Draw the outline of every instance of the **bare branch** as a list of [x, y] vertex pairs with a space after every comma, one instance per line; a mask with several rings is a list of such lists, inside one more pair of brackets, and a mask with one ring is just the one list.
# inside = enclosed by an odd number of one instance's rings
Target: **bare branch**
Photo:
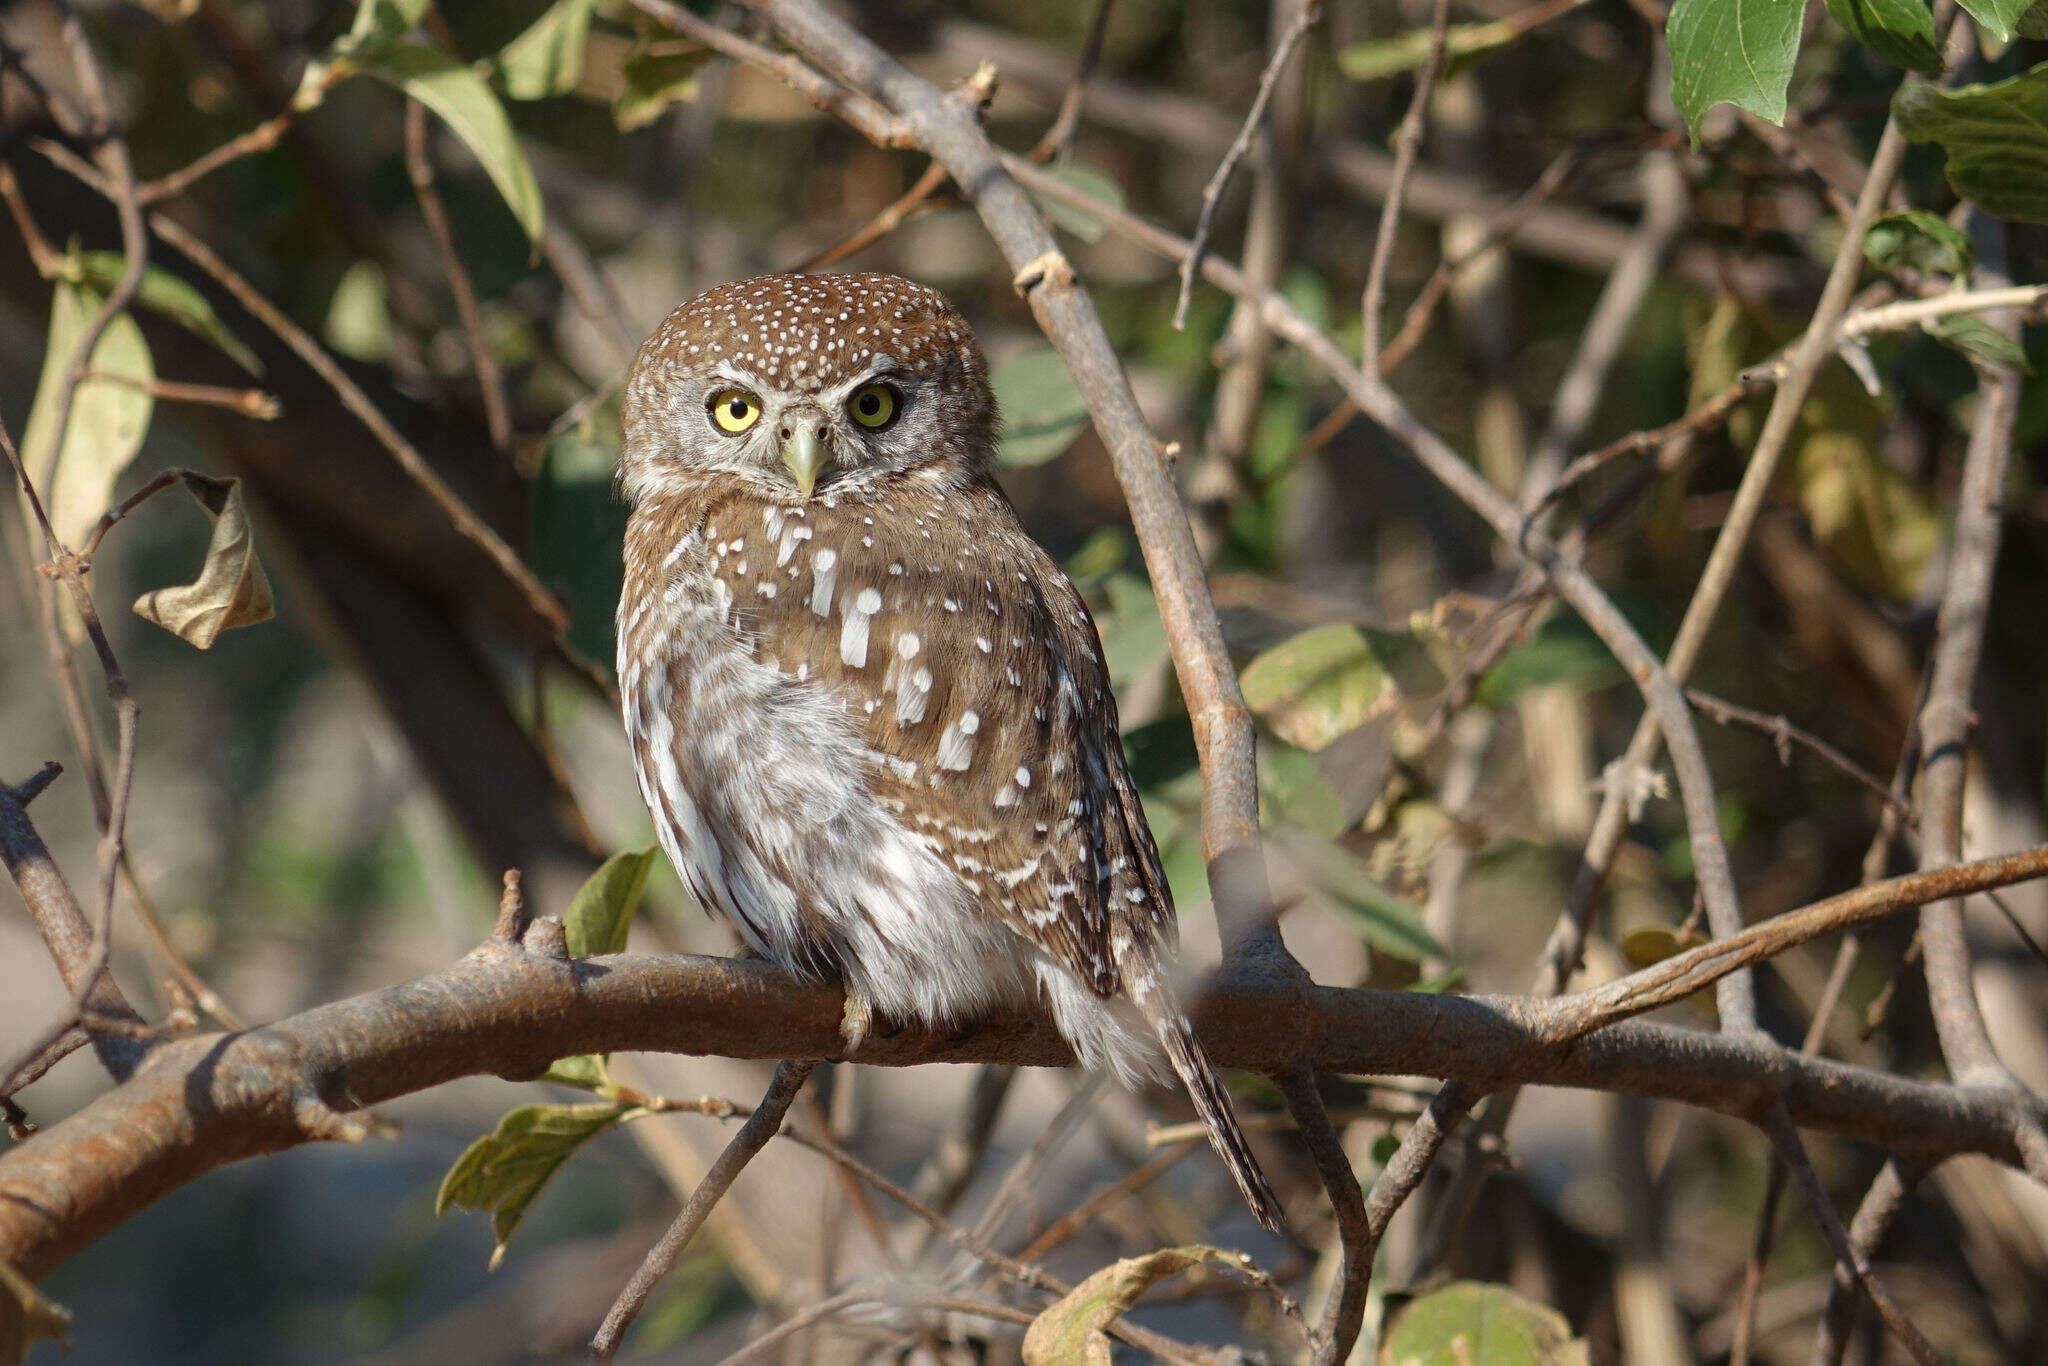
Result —
[[786, 1061], [779, 1064], [767, 1092], [736, 1135], [729, 1142], [669, 1229], [651, 1250], [610, 1309], [590, 1345], [594, 1360], [612, 1360], [625, 1334], [657, 1284], [666, 1277], [714, 1207], [748, 1163], [778, 1131], [792, 1102], [815, 1066], [811, 1061]]
[[[1429, 54], [1416, 79], [1409, 106], [1396, 134], [1396, 157], [1390, 186], [1383, 205], [1362, 298], [1363, 339], [1360, 366], [1369, 373], [1385, 374], [1381, 343], [1381, 322], [1388, 269], [1407, 187], [1423, 140], [1429, 100], [1444, 64], [1449, 0], [1435, 0], [1432, 10]], [[1199, 256], [1202, 241], [1198, 232], [1195, 251], [1182, 263], [1183, 301]]]
[[1203, 258], [1217, 205], [1236, 167], [1248, 151], [1264, 119], [1268, 103], [1297, 46], [1308, 31], [1321, 17], [1321, 0], [1304, 0], [1294, 20], [1275, 46], [1236, 138], [1232, 141], [1206, 187], [1189, 251], [1180, 268], [1180, 284], [1172, 323], [1176, 330], [1184, 328], [1195, 276]]
[[481, 397], [487, 430], [494, 447], [509, 458], [513, 432], [505, 398], [503, 377], [485, 334], [472, 281], [460, 255], [443, 201], [435, 184], [426, 107], [415, 99], [407, 98], [405, 120], [405, 158], [409, 178], [437, 249], [455, 301]]

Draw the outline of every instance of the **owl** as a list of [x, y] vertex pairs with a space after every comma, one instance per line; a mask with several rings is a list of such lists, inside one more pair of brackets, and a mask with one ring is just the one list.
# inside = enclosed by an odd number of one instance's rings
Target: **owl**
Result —
[[1130, 1084], [1176, 1072], [1256, 1217], [1277, 1229], [1278, 1207], [1172, 987], [1176, 913], [1125, 760], [1098, 633], [1077, 589], [1029, 535], [989, 473], [1000, 423], [985, 364], [968, 325], [940, 294], [889, 274], [769, 275], [713, 288], [678, 307], [638, 351], [624, 390], [620, 488], [631, 506], [618, 623], [618, 680], [639, 783], [665, 852], [702, 906], [730, 919], [753, 950], [792, 972], [843, 984], [849, 1043], [876, 1018], [944, 1027], [1001, 1007], [1041, 1001], [1081, 1062]]

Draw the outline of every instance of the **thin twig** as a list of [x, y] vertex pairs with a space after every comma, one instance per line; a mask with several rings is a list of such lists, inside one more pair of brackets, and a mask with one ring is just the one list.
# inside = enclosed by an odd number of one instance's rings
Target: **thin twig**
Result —
[[[326, 383], [448, 519], [457, 532], [483, 552], [517, 590], [535, 616], [557, 633], [567, 628], [567, 611], [506, 543], [467, 506], [334, 361], [322, 347], [212, 251], [206, 243], [163, 214], [151, 214], [148, 226], [227, 290], [242, 307], [276, 335]], [[55, 162], [104, 192], [105, 182], [62, 146], [40, 141], [35, 145]]]
[[949, 179], [944, 167], [935, 160], [903, 194], [879, 211], [864, 225], [839, 241], [815, 253], [791, 269], [796, 272], [805, 273], [823, 270], [875, 244], [920, 211], [935, 206], [929, 201]]
[[1065, 160], [1078, 125], [1086, 94], [1100, 63], [1109, 19], [1116, 0], [1097, 0], [1097, 6], [1084, 42], [1074, 75], [1062, 97], [1055, 119], [1032, 149], [1030, 155], [1033, 160], [1056, 163]]
[[[1922, 826], [1920, 860], [1923, 869], [1939, 868], [1962, 856], [1965, 776], [1969, 736], [1975, 719], [1971, 703], [1988, 617], [2001, 534], [2001, 498], [2012, 453], [2020, 384], [2014, 371], [1988, 365], [1980, 368], [1982, 394], [1965, 459], [1950, 559], [1931, 658], [1926, 700], [1920, 714]], [[1930, 1007], [1945, 1062], [1957, 1082], [2013, 1088], [2022, 1086], [1999, 1059], [1976, 996], [1961, 900], [1943, 900], [1922, 910], [1920, 930]], [[2019, 1135], [2037, 1175], [2048, 1178], [2048, 1134], [2032, 1124]]]
[[1770, 1108], [1763, 1125], [1837, 1258], [1838, 1270], [1846, 1270], [1876, 1310], [1886, 1326], [1921, 1366], [1942, 1366], [1948, 1359], [1931, 1345], [1905, 1315], [1870, 1265], [1867, 1255], [1844, 1228], [1830, 1198], [1807, 1157], [1794, 1126], [1781, 1105]]
[[1956, 316], [2005, 311], [2028, 314], [2048, 302], [2048, 283], [1943, 293], [1924, 298], [1903, 300], [1852, 312], [1843, 318], [1837, 337], [1846, 342], [1883, 331], [1903, 330]]
[[[1341, 385], [1380, 426], [1436, 480], [1545, 572], [1555, 590], [1621, 660], [1664, 730], [1675, 736], [1671, 748], [1686, 824], [1696, 852], [1695, 870], [1717, 934], [1732, 932], [1741, 923], [1732, 873], [1714, 812], [1713, 781], [1680, 689], [1629, 621], [1575, 559], [1532, 527], [1514, 505], [1424, 423], [1383, 383], [1359, 369], [1331, 339], [1276, 293], [1258, 290], [1234, 267], [1211, 256], [1203, 264], [1204, 275], [1230, 293], [1259, 300], [1274, 331], [1296, 345]], [[1098, 215], [1112, 228], [1171, 259], [1181, 260], [1190, 248], [1184, 240], [1132, 214], [1102, 204]], [[1083, 197], [1021, 158], [1004, 157], [1005, 168], [1035, 191], [1073, 203]], [[1736, 1023], [1753, 1018], [1753, 991], [1739, 974], [1723, 982], [1723, 1018]]]
[[1461, 269], [1507, 242], [1523, 222], [1562, 188], [1582, 164], [1582, 149], [1575, 143], [1561, 151], [1530, 186], [1491, 217], [1479, 239], [1454, 256], [1446, 254], [1438, 264], [1404, 314], [1401, 327], [1379, 355], [1380, 374], [1389, 376], [1412, 352], [1426, 334], [1437, 307]]
[[[1424, 137], [1429, 101], [1444, 63], [1449, 0], [1433, 0], [1429, 54], [1417, 76], [1411, 100], [1396, 137], [1396, 156], [1392, 181], [1381, 212], [1361, 302], [1363, 335], [1360, 366], [1369, 373], [1384, 373], [1381, 340], [1381, 316], [1390, 261], [1407, 187]], [[1195, 260], [1183, 267], [1183, 294], [1184, 298]]]
[[[1867, 1265], [1893, 1224], [1922, 1172], [1918, 1166], [1894, 1155], [1886, 1160], [1862, 1200], [1848, 1230], [1846, 1240], [1856, 1259]], [[1812, 1366], [1839, 1366], [1847, 1345], [1859, 1296], [1864, 1287], [1848, 1265], [1837, 1261], [1810, 1359]]]
[[1262, 74], [1255, 96], [1235, 140], [1231, 143], [1206, 187], [1189, 252], [1181, 264], [1179, 290], [1172, 324], [1177, 331], [1184, 328], [1195, 276], [1204, 257], [1216, 207], [1238, 162], [1245, 156], [1264, 118], [1266, 107], [1297, 45], [1321, 16], [1321, 0], [1304, 0], [1294, 22], [1277, 43]]
[[1740, 706], [1688, 685], [1685, 690], [1688, 701], [1713, 720], [1725, 725], [1743, 725], [1769, 736], [1775, 745], [1781, 765], [1790, 765], [1793, 745], [1803, 747], [1877, 796], [1880, 801], [1893, 808], [1909, 824], [1917, 824], [1917, 815], [1909, 802], [1885, 783], [1827, 741], [1796, 725], [1783, 715], [1772, 715]]
[[1098, 1215], [1126, 1199], [1161, 1176], [1202, 1142], [1204, 1135], [1198, 1134], [1165, 1146], [1164, 1150], [1116, 1180], [1107, 1184], [1051, 1223], [1017, 1254], [1019, 1261], [1033, 1262], [1079, 1232]]
[[1561, 1043], [1624, 1018], [1675, 1003], [1741, 967], [1753, 965], [1829, 933], [1871, 923], [1908, 909], [1924, 907], [1996, 887], [2048, 876], [2048, 844], [1970, 863], [1953, 863], [1862, 886], [1747, 926], [1735, 935], [1718, 938], [1613, 981], [1558, 999], [1547, 1027]]
[[778, 1131], [792, 1102], [816, 1063], [792, 1060], [779, 1063], [764, 1098], [723, 1150], [667, 1232], [650, 1251], [612, 1306], [590, 1344], [594, 1360], [612, 1360], [623, 1338], [657, 1284], [668, 1275], [708, 1215], [747, 1164]]
[[1314, 1069], [1304, 1061], [1274, 1078], [1292, 1114], [1320, 1121], [1302, 1125], [1303, 1140], [1329, 1195], [1338, 1233], [1341, 1260], [1339, 1280], [1310, 1339], [1312, 1366], [1330, 1366], [1346, 1360], [1363, 1324], [1373, 1249], [1364, 1192], [1316, 1086]]
[[107, 383], [146, 392], [156, 399], [222, 408], [253, 420], [270, 421], [281, 416], [282, 406], [276, 397], [261, 390], [167, 380], [156, 378], [144, 381], [120, 373], [92, 370], [87, 373], [87, 380]]
[[509, 459], [512, 439], [511, 422], [506, 403], [503, 376], [486, 337], [474, 288], [455, 241], [452, 226], [435, 183], [426, 107], [416, 99], [407, 98], [404, 128], [406, 169], [454, 297], [480, 394], [487, 431], [493, 447]]

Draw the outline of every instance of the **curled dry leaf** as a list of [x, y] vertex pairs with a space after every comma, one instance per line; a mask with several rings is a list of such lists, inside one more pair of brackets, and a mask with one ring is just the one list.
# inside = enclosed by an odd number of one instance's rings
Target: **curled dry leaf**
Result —
[[1201, 1244], [1162, 1249], [1119, 1261], [1092, 1274], [1036, 1317], [1027, 1331], [1022, 1348], [1025, 1366], [1112, 1366], [1112, 1347], [1105, 1329], [1155, 1283], [1198, 1264], [1210, 1263], [1241, 1271], [1249, 1264], [1245, 1255]]
[[275, 615], [271, 589], [254, 549], [253, 535], [238, 479], [218, 479], [190, 471], [180, 471], [182, 483], [212, 515], [215, 527], [199, 575], [192, 583], [155, 590], [137, 599], [133, 608], [139, 616], [174, 633], [200, 649], [209, 649], [222, 631], [265, 621]]

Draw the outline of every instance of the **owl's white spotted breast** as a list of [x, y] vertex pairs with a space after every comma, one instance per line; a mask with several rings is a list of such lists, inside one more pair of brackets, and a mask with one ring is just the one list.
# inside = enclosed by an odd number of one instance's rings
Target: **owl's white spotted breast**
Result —
[[[944, 488], [936, 474], [894, 482], [881, 502], [829, 495], [801, 504], [727, 487], [685, 507], [636, 511], [628, 573], [660, 576], [664, 592], [697, 604], [700, 622], [688, 643], [652, 640], [647, 622], [621, 618], [621, 655], [639, 654], [643, 679], [667, 649], [673, 695], [657, 700], [641, 688], [643, 710], [665, 700], [687, 789], [753, 789], [747, 814], [703, 815], [701, 806], [735, 799], [702, 795], [698, 819], [757, 851], [748, 877], [693, 854], [713, 903], [747, 924], [764, 916], [824, 944], [862, 914], [819, 863], [828, 846], [879, 838], [874, 820], [850, 822], [862, 798], [952, 876], [955, 893], [921, 891], [923, 921], [964, 916], [975, 936], [1035, 945], [1096, 996], [1108, 997], [1173, 938], [1173, 915], [1117, 741], [1115, 712], [1093, 625], [1072, 585], [1025, 533], [992, 483]], [[807, 843], [791, 828], [830, 812], [841, 822]], [[776, 959], [801, 960], [806, 952], [784, 943], [763, 946]], [[757, 873], [780, 881], [784, 893], [762, 894]], [[771, 850], [794, 842], [800, 854], [777, 859]]]

